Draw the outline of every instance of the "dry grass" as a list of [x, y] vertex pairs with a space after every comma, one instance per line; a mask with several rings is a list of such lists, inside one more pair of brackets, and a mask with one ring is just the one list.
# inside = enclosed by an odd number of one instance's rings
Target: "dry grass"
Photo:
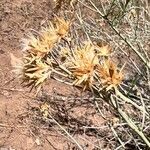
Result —
[[[52, 71], [54, 79], [56, 74], [59, 75], [59, 81], [66, 83], [67, 82], [73, 85], [81, 87], [81, 90], [90, 90], [94, 97], [100, 98], [95, 102], [96, 106], [99, 106], [99, 99], [109, 102], [108, 103], [120, 117], [120, 129], [114, 127], [112, 122], [107, 125], [111, 130], [117, 142], [115, 150], [128, 147], [128, 145], [133, 145], [137, 149], [145, 149], [150, 148], [149, 136], [150, 108], [149, 98], [150, 86], [150, 68], [149, 43], [150, 29], [148, 9], [149, 5], [148, 1], [144, 1], [134, 2], [130, 0], [128, 1], [118, 1], [116, 0], [100, 2], [88, 0], [87, 2], [79, 0], [79, 1], [74, 8], [74, 21], [65, 21], [64, 19], [56, 17], [56, 21], [53, 25], [50, 21], [49, 26], [47, 26], [36, 36], [31, 35], [29, 39], [25, 40], [25, 55], [22, 56], [26, 59], [23, 66], [23, 79], [29, 85], [31, 84], [36, 87], [44, 82]], [[49, 107], [46, 107], [45, 118], [52, 121], [77, 145], [79, 149], [84, 149], [65, 128], [52, 115], [49, 110]], [[134, 117], [128, 110], [132, 109], [136, 112]], [[134, 77], [136, 73], [140, 79], [138, 82]], [[107, 45], [99, 46], [99, 43], [109, 43]], [[86, 15], [89, 10], [92, 16]], [[66, 15], [69, 10], [63, 10]], [[123, 130], [127, 133], [126, 137], [122, 131]], [[84, 44], [82, 43], [85, 41], [89, 41]], [[120, 66], [117, 65], [120, 60]], [[60, 0], [59, 6], [62, 5]], [[128, 127], [123, 125], [124, 122]], [[121, 72], [125, 69], [124, 73]]]

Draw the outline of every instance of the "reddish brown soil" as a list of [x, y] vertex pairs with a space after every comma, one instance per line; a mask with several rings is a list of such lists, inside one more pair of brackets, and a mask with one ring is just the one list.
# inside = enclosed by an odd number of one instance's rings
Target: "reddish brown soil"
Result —
[[[61, 100], [61, 96], [82, 97], [80, 91], [74, 88], [57, 82], [51, 79], [46, 85], [44, 91], [49, 96], [41, 98], [39, 101], [35, 98], [34, 92], [30, 93], [28, 89], [23, 88], [20, 83], [14, 76], [11, 65], [10, 60], [10, 53], [12, 53], [16, 56], [21, 56], [20, 39], [31, 29], [39, 29], [42, 24], [47, 20], [51, 18], [53, 5], [51, 0], [1, 0], [0, 3], [0, 78], [0, 145], [0, 149], [3, 148], [19, 150], [51, 150], [56, 149], [61, 150], [78, 149], [76, 144], [68, 138], [62, 134], [64, 134], [57, 125], [50, 121], [45, 121], [42, 116], [40, 112], [40, 106], [47, 101], [51, 104], [50, 109], [55, 119], [66, 129], [71, 133], [74, 137], [85, 149], [90, 150], [94, 149], [95, 145], [100, 148], [107, 149], [111, 149], [106, 140], [104, 140], [106, 135], [109, 135], [107, 128], [102, 128], [102, 132], [98, 135], [102, 137], [97, 140], [97, 134], [94, 130], [90, 130], [83, 127], [84, 126], [103, 126], [109, 119], [111, 115], [106, 111], [105, 115], [108, 119], [103, 119], [96, 110], [94, 105], [90, 102], [86, 101], [78, 100], [74, 103], [75, 102], [69, 100], [63, 101]], [[53, 96], [59, 96], [60, 98], [56, 98], [56, 100], [49, 99]], [[101, 106], [108, 108], [107, 104]], [[88, 93], [83, 95], [88, 96]], [[55, 104], [57, 105], [57, 110], [55, 105]], [[66, 113], [68, 113], [66, 117]]]

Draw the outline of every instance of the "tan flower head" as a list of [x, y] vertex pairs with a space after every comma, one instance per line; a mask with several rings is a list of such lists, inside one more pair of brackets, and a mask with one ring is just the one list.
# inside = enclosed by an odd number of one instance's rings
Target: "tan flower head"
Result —
[[107, 86], [107, 90], [111, 89], [111, 88], [116, 86], [120, 84], [122, 82], [123, 78], [122, 69], [119, 71], [117, 67], [112, 61], [108, 60], [104, 60], [103, 64], [99, 65], [98, 69], [100, 80], [103, 82], [101, 83]]
[[69, 29], [70, 24], [69, 22], [64, 20], [65, 19], [59, 18], [57, 17], [55, 22], [53, 25], [52, 22], [49, 22], [48, 26], [42, 28], [41, 32], [36, 36], [30, 33], [26, 39], [23, 39], [23, 50], [28, 51], [36, 55], [41, 57], [45, 56], [45, 54], [49, 53], [51, 51], [55, 44], [56, 43], [60, 41], [60, 39], [66, 35]]
[[43, 27], [40, 35], [40, 38], [41, 42], [44, 46], [45, 44], [50, 51], [51, 47], [52, 49], [54, 45], [57, 41], [58, 43], [60, 38], [58, 34], [57, 36], [57, 30], [52, 23], [53, 22], [49, 22], [48, 24], [49, 25], [44, 28]]
[[63, 37], [68, 33], [70, 25], [70, 22], [68, 21], [66, 21], [62, 18], [60, 18], [56, 17], [56, 21], [55, 22], [58, 35], [61, 35], [59, 36]]
[[50, 76], [52, 68], [51, 62], [48, 58], [44, 63], [39, 57], [34, 55], [35, 54], [28, 53], [28, 55], [24, 56], [23, 60], [20, 59], [15, 57], [13, 54], [10, 54], [11, 58], [11, 64], [14, 69], [13, 71], [17, 76], [18, 77], [22, 79], [26, 86], [30, 86], [35, 87], [37, 88], [37, 92], [39, 91], [41, 86], [46, 79]]
[[110, 49], [109, 45], [101, 46], [96, 45], [95, 47], [99, 56], [109, 56], [111, 53], [111, 47]]
[[34, 36], [33, 34], [29, 34], [28, 38], [27, 39], [23, 39], [23, 50], [26, 51], [30, 52], [37, 55], [38, 56], [43, 56], [49, 52], [51, 51], [51, 50], [54, 46], [54, 45], [59, 39], [58, 35], [55, 34], [57, 33], [49, 33], [51, 32], [42, 31], [40, 36]]
[[86, 42], [84, 46], [81, 48], [76, 48], [74, 52], [74, 56], [69, 57], [68, 60], [69, 63], [67, 65], [69, 66], [69, 70], [72, 72], [76, 79], [74, 82], [75, 85], [78, 85], [83, 86], [83, 89], [90, 87], [94, 79], [95, 71], [95, 67], [99, 62], [98, 58], [95, 52], [94, 47], [90, 42]]
[[38, 90], [39, 90], [43, 82], [50, 76], [51, 72], [52, 66], [49, 60], [47, 62], [43, 62], [41, 59], [36, 56], [32, 55], [34, 54], [30, 54], [24, 58], [26, 60], [24, 60], [23, 77], [23, 82], [25, 82], [27, 86], [30, 86], [38, 88]]

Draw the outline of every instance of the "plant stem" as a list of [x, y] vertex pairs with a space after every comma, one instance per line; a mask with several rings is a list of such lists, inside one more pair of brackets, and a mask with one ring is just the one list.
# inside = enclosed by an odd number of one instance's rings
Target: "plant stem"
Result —
[[139, 130], [139, 129], [131, 119], [132, 118], [128, 118], [130, 117], [118, 107], [117, 106], [115, 100], [114, 101], [113, 97], [111, 97], [111, 101], [114, 108], [115, 107], [121, 116], [127, 123], [131, 129], [135, 131], [141, 138], [150, 149], [150, 142], [141, 130]]
[[107, 15], [104, 15], [96, 6], [91, 0], [90, 2], [92, 5], [102, 18], [106, 20], [109, 25], [120, 38], [134, 51], [145, 64], [150, 70], [150, 62], [144, 58], [140, 52], [135, 48], [134, 47], [126, 38], [127, 37], [125, 37], [115, 28], [111, 22], [107, 17]]
[[[115, 94], [118, 96], [126, 102], [131, 104], [136, 108], [143, 112], [143, 107], [138, 105], [127, 97], [122, 94], [117, 88], [118, 87], [113, 88], [115, 89]], [[146, 114], [148, 114], [147, 112]]]
[[55, 123], [62, 129], [73, 142], [77, 145], [80, 150], [84, 150], [83, 149], [78, 142], [74, 139], [72, 135], [69, 134], [67, 130], [60, 125], [49, 113], [50, 118], [53, 120], [54, 124]]

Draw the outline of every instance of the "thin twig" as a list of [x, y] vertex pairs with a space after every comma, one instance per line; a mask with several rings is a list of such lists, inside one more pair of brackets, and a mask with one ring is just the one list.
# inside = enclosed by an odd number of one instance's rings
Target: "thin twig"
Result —
[[106, 119], [106, 118], [99, 107], [98, 103], [97, 102], [96, 100], [95, 102], [96, 106], [99, 112], [104, 119]]
[[77, 145], [80, 150], [84, 150], [83, 149], [80, 145], [73, 137], [73, 136], [70, 135], [67, 130], [62, 127], [49, 113], [49, 116], [53, 121], [55, 123], [62, 129], [73, 142]]
[[141, 130], [143, 130], [145, 122], [146, 114], [145, 104], [143, 99], [141, 93], [140, 94], [141, 102], [143, 106], [143, 111], [142, 124]]
[[[142, 113], [143, 111], [143, 107], [138, 105], [134, 102], [125, 96], [116, 88], [115, 89], [115, 94], [125, 101], [126, 102], [131, 104], [136, 108], [140, 110]], [[149, 115], [147, 112], [145, 113], [148, 115]]]
[[134, 49], [134, 46], [126, 39], [128, 38], [126, 38], [113, 26], [111, 22], [106, 15], [103, 14], [96, 6], [91, 0], [90, 2], [95, 9], [100, 15], [102, 18], [106, 20], [109, 25], [120, 38], [134, 51], [139, 57], [146, 65], [150, 70], [150, 62], [147, 61], [135, 47]]
[[137, 133], [149, 148], [150, 148], [150, 142], [149, 141], [142, 131], [140, 130], [139, 129], [127, 114], [118, 107], [117, 108], [116, 102], [111, 95], [110, 101], [111, 100], [113, 107], [116, 108], [119, 113], [124, 120], [128, 123], [129, 127]]
[[111, 124], [109, 124], [110, 128], [112, 131], [115, 137], [116, 138], [117, 138], [120, 143], [124, 149], [125, 147], [125, 145], [120, 138], [115, 130]]

